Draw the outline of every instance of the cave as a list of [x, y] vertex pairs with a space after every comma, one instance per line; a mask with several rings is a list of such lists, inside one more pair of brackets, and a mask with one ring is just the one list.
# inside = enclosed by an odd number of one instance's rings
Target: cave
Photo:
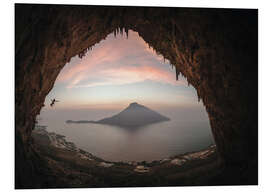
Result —
[[225, 169], [206, 185], [237, 184], [258, 184], [258, 178], [258, 24], [258, 11], [250, 9], [217, 9], [195, 8], [137, 7], [104, 6], [15, 4], [15, 188], [46, 188], [57, 177], [47, 168], [46, 164], [35, 149], [31, 133], [34, 127], [36, 118], [44, 104], [45, 98], [52, 88], [57, 77], [64, 65], [74, 56], [83, 57], [86, 52], [112, 32], [121, 34], [127, 33], [129, 29], [135, 31], [159, 54], [169, 61], [176, 68], [176, 80], [180, 72], [197, 91], [198, 100], [202, 100], [208, 114], [213, 135], [217, 146], [218, 156]]

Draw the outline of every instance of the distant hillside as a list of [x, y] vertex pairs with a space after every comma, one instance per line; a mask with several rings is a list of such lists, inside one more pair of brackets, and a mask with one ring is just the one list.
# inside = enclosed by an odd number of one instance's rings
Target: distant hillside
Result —
[[111, 117], [105, 118], [98, 121], [84, 121], [86, 120], [76, 121], [68, 120], [65, 122], [70, 123], [92, 123], [103, 124], [114, 125], [124, 127], [138, 127], [154, 123], [166, 121], [169, 121], [170, 119], [146, 107], [135, 102], [136, 103], [131, 103], [128, 107], [119, 113]]

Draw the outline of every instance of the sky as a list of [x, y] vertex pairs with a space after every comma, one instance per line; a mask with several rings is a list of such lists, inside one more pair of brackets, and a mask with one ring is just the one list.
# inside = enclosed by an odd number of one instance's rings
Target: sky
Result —
[[126, 107], [130, 103], [137, 102], [146, 106], [155, 108], [188, 107], [203, 107], [202, 103], [198, 101], [195, 89], [191, 86], [188, 86], [187, 82], [181, 75], [177, 82], [175, 72], [168, 60], [164, 60], [163, 56], [158, 56], [155, 52], [136, 32], [129, 30], [129, 36], [118, 34], [115, 38], [113, 34], [108, 35], [106, 39], [95, 45], [82, 59], [78, 57], [73, 57], [69, 63], [67, 63], [58, 76], [53, 88], [46, 99], [44, 108], [48, 110], [52, 109], [49, 105], [51, 99], [55, 98], [60, 101], [52, 108], [57, 110], [72, 109], [120, 109]]

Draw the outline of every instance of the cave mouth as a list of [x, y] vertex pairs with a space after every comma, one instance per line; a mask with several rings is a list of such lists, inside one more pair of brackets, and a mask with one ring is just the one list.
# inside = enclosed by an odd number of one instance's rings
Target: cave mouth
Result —
[[[67, 140], [73, 142], [75, 146], [107, 161], [121, 162], [136, 161], [146, 161], [151, 162], [190, 152], [206, 149], [209, 145], [214, 144], [209, 123], [209, 119], [202, 102], [198, 100], [195, 89], [190, 85], [182, 75], [176, 80], [175, 71], [169, 61], [156, 53], [135, 31], [129, 30], [125, 35], [118, 33], [111, 33], [103, 40], [84, 53], [72, 58], [59, 73], [53, 88], [47, 96], [40, 114], [37, 118], [38, 122], [32, 135], [36, 143], [45, 145], [46, 138], [49, 136], [52, 145], [59, 148], [69, 148]], [[66, 121], [70, 119], [77, 120], [96, 120], [119, 113], [130, 104], [143, 104], [170, 118], [170, 121], [136, 127], [129, 126], [121, 127], [113, 125], [81, 124], [67, 124]], [[142, 112], [138, 112], [129, 122], [135, 121]], [[66, 136], [66, 141], [61, 141], [59, 137], [54, 137], [53, 133], [57, 136]], [[46, 132], [41, 133], [42, 127], [46, 127]], [[58, 101], [51, 105], [53, 97]], [[122, 122], [128, 120], [124, 116]]]
[[40, 112], [46, 96], [52, 88], [59, 72], [72, 57], [79, 54], [83, 56], [88, 49], [115, 31], [122, 33], [130, 29], [135, 31], [152, 47], [170, 61], [175, 68], [177, 77], [181, 73], [196, 90], [198, 98], [202, 100], [208, 114], [211, 127], [218, 151], [218, 156], [226, 169], [217, 176], [210, 179], [211, 183], [201, 182], [200, 185], [211, 184], [258, 184], [258, 94], [258, 10], [246, 9], [215, 9], [128, 7], [76, 6], [20, 4], [15, 4], [15, 132], [16, 141], [15, 146], [15, 186], [19, 188], [40, 187], [48, 187], [48, 180], [54, 181], [52, 172], [45, 176], [43, 171], [39, 171], [42, 163], [46, 169], [46, 163], [42, 161], [35, 150], [31, 134], [35, 124], [36, 117]]

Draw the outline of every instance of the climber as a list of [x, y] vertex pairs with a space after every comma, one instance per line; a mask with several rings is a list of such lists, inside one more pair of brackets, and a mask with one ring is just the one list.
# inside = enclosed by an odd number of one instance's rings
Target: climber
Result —
[[52, 107], [55, 103], [56, 102], [60, 102], [54, 99], [52, 100], [51, 101], [50, 107], [51, 106]]

